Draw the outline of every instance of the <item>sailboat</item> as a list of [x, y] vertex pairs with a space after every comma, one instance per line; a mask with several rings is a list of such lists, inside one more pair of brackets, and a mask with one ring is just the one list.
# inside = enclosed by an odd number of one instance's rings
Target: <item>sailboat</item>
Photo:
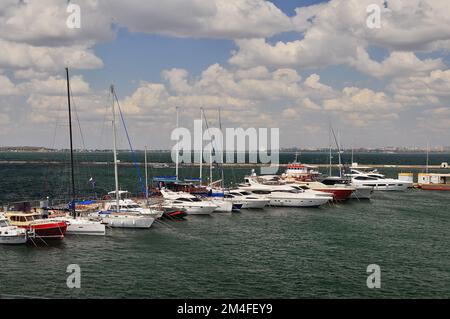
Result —
[[115, 176], [115, 191], [109, 193], [114, 196], [115, 205], [111, 205], [107, 202], [106, 210], [99, 212], [99, 215], [108, 226], [116, 228], [150, 228], [156, 218], [156, 214], [152, 214], [151, 209], [146, 209], [147, 214], [143, 212], [142, 209], [128, 208], [128, 205], [124, 205], [124, 201], [120, 198], [122, 194], [119, 190], [118, 166], [117, 155], [116, 117], [115, 106], [115, 100], [117, 98], [112, 84], [110, 88], [112, 99], [112, 117], [113, 139], [114, 172]]
[[45, 207], [41, 207], [45, 211], [47, 210], [53, 220], [61, 221], [65, 222], [67, 226], [66, 233], [68, 235], [72, 234], [81, 235], [105, 235], [105, 225], [98, 221], [91, 220], [86, 217], [79, 216], [76, 211], [76, 196], [75, 183], [74, 168], [73, 145], [72, 124], [71, 109], [71, 105], [69, 71], [66, 67], [67, 88], [68, 106], [69, 129], [70, 141], [71, 167], [71, 201], [69, 205], [70, 213], [68, 214], [60, 214], [56, 211], [48, 208], [48, 202]]
[[[229, 213], [234, 212], [238, 212], [242, 208], [243, 204], [234, 198], [233, 200], [227, 196], [225, 197], [223, 186], [223, 169], [222, 172], [222, 179], [218, 181], [213, 182], [213, 164], [212, 153], [214, 149], [211, 143], [211, 147], [209, 151], [209, 185], [207, 186], [208, 192], [208, 200], [212, 202], [215, 205], [217, 205], [215, 212]], [[208, 124], [203, 108], [201, 108], [201, 118], [202, 124], [204, 119], [208, 129], [209, 129]], [[200, 161], [202, 161], [203, 152], [201, 152], [201, 157]], [[220, 108], [219, 110], [219, 123], [220, 121]], [[220, 183], [220, 187], [216, 186]], [[203, 143], [200, 144], [203, 146]]]

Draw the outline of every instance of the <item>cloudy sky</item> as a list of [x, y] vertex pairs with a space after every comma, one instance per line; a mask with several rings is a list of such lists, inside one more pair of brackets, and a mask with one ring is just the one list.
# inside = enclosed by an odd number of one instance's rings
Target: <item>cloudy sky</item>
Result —
[[[181, 107], [180, 124], [191, 128], [193, 119], [199, 117], [199, 107], [204, 107], [211, 126], [216, 124], [218, 107], [222, 109], [222, 124], [226, 127], [280, 127], [282, 147], [292, 146], [307, 147], [328, 145], [330, 123], [339, 131], [343, 146], [425, 146], [428, 140], [431, 146], [450, 145], [450, 1], [434, 0], [333, 0], [329, 1], [299, 0], [268, 1], [258, 0], [72, 0], [81, 7], [81, 29], [67, 28], [67, 0], [0, 0], [0, 145], [28, 145], [58, 147], [67, 145], [65, 74], [64, 67], [69, 65], [75, 106], [87, 148], [110, 147], [109, 105], [108, 86], [114, 83], [128, 126], [129, 132], [136, 147], [171, 148], [170, 133], [175, 124], [175, 106]], [[381, 9], [381, 28], [368, 28], [367, 23], [367, 6], [376, 3]], [[77, 145], [82, 143], [77, 133]]]

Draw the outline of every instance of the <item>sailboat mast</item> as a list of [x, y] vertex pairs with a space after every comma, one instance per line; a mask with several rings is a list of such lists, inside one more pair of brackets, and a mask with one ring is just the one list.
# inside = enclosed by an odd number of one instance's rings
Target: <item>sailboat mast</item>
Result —
[[332, 174], [332, 150], [331, 133], [331, 126], [330, 124], [329, 135], [329, 176], [333, 175]]
[[201, 121], [200, 136], [200, 147], [199, 166], [199, 175], [200, 183], [202, 183], [202, 174], [203, 156], [203, 108], [200, 108]]
[[[179, 147], [178, 142], [177, 140], [176, 149], [176, 180], [180, 179], [179, 178]], [[179, 107], [176, 107], [176, 127], [178, 131], [179, 123]]]
[[65, 68], [66, 72], [67, 84], [67, 93], [68, 103], [69, 123], [70, 145], [71, 170], [71, 184], [72, 190], [71, 188], [72, 193], [71, 204], [70, 206], [73, 217], [75, 217], [76, 212], [75, 211], [75, 187], [74, 168], [74, 164], [73, 143], [72, 125], [71, 110], [70, 88], [69, 77], [69, 72], [68, 68]]
[[338, 130], [338, 140], [337, 138], [338, 147], [339, 157], [338, 155], [339, 163], [339, 177], [342, 178], [342, 166], [341, 155], [340, 138], [340, 133]]
[[211, 147], [209, 152], [210, 162], [210, 167], [209, 172], [210, 176], [209, 177], [210, 181], [210, 185], [211, 185], [213, 181], [212, 177], [213, 173], [212, 174], [213, 170], [213, 166], [212, 153], [212, 147]]
[[120, 211], [119, 200], [120, 199], [119, 194], [119, 185], [118, 172], [117, 155], [117, 151], [116, 130], [116, 123], [115, 114], [114, 93], [114, 87], [112, 84], [110, 88], [111, 89], [112, 101], [112, 116], [113, 138], [113, 147], [114, 161], [115, 183], [116, 206], [116, 210], [119, 212]]
[[330, 142], [329, 149], [329, 176], [333, 175], [332, 174], [332, 147]]
[[[223, 150], [224, 148], [222, 144], [222, 148], [221, 157], [222, 157], [220, 162], [221, 168], [221, 187], [224, 188], [224, 178], [223, 159], [224, 155]], [[219, 127], [221, 134], [222, 132], [221, 113], [221, 110], [219, 106], [218, 113]]]
[[145, 146], [144, 159], [145, 157], [145, 186], [146, 188], [145, 193], [145, 197], [148, 203], [148, 172], [147, 155], [147, 146]]
[[429, 166], [429, 144], [427, 141], [427, 145], [426, 160], [426, 174], [428, 174]]

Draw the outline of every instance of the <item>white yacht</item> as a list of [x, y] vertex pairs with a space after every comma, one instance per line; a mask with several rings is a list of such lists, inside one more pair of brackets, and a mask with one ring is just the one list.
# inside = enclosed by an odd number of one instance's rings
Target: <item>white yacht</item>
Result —
[[358, 167], [359, 168], [351, 167], [350, 174], [346, 175], [352, 178], [352, 184], [358, 186], [362, 186], [373, 187], [373, 190], [378, 191], [404, 191], [409, 188], [413, 186], [413, 182], [404, 181], [397, 179], [387, 178], [382, 174], [371, 168], [367, 167]]
[[11, 225], [9, 219], [4, 216], [0, 214], [0, 244], [25, 244], [28, 238], [26, 229]]
[[[131, 194], [127, 191], [121, 190], [118, 191], [119, 197], [119, 208], [117, 208], [117, 199], [111, 200], [104, 203], [104, 210], [109, 211], [114, 211], [134, 213], [147, 216], [151, 216], [157, 218], [161, 217], [162, 211], [150, 208], [146, 208], [142, 206], [138, 203], [129, 197]], [[109, 198], [114, 198], [115, 191], [112, 191], [108, 193]]]
[[294, 207], [317, 207], [325, 204], [333, 200], [333, 196], [330, 194], [318, 192], [311, 190], [305, 190], [294, 185], [285, 185], [277, 184], [269, 185], [258, 182], [254, 176], [245, 178], [247, 183], [239, 185], [239, 188], [250, 192], [253, 194], [261, 194], [266, 195], [270, 198], [269, 206]]
[[320, 182], [326, 185], [348, 185], [354, 188], [356, 190], [351, 194], [350, 198], [355, 199], [368, 199], [370, 200], [373, 193], [374, 187], [370, 186], [357, 185], [353, 183], [352, 184], [351, 178], [347, 178], [336, 176], [329, 176], [325, 178]]
[[105, 225], [99, 221], [90, 220], [89, 218], [81, 217], [73, 217], [69, 215], [55, 216], [51, 215], [52, 220], [64, 221], [67, 225], [66, 235], [96, 235], [100, 236], [105, 235], [106, 231]]
[[175, 192], [165, 189], [161, 189], [161, 193], [165, 200], [165, 204], [162, 206], [169, 206], [173, 208], [178, 208], [183, 210], [189, 215], [209, 215], [215, 211], [219, 207], [211, 201], [203, 201], [197, 197], [189, 193], [183, 192]]
[[225, 192], [224, 197], [227, 200], [229, 200], [234, 203], [242, 203], [242, 209], [262, 209], [270, 203], [270, 199], [266, 196], [262, 195], [256, 195], [244, 190], [234, 189], [236, 190], [230, 190]]

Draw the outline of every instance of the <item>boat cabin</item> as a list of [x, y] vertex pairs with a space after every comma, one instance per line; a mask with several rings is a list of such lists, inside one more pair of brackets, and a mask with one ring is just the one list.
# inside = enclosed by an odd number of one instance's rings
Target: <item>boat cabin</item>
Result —
[[429, 173], [419, 173], [418, 178], [418, 183], [421, 184], [446, 184], [450, 186], [450, 174]]

